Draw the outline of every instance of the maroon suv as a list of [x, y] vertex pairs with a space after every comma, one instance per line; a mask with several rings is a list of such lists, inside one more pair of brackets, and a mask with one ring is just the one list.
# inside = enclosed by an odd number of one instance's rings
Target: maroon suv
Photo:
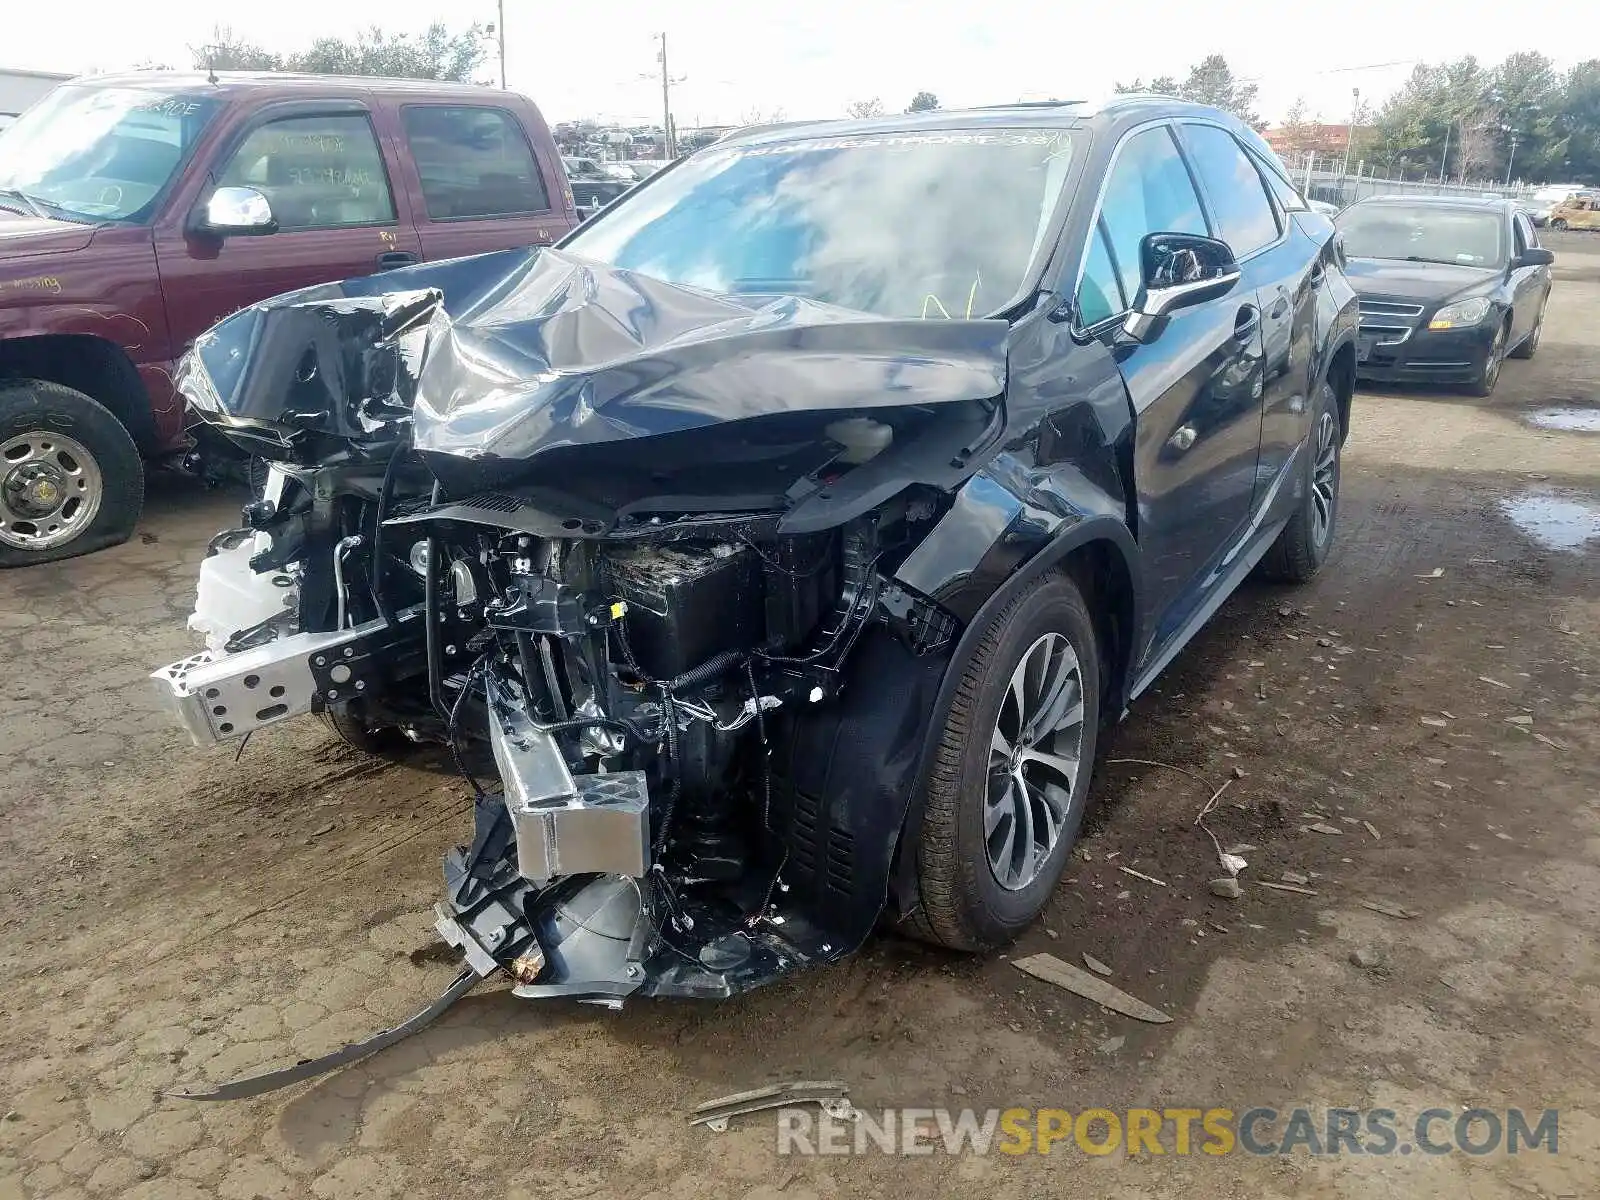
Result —
[[64, 84], [0, 135], [0, 567], [60, 559], [124, 541], [134, 529], [144, 494], [142, 460], [177, 455], [186, 448], [183, 407], [171, 384], [173, 365], [199, 333], [236, 309], [284, 291], [412, 263], [553, 241], [575, 225], [575, 213], [559, 152], [537, 107], [522, 95], [467, 85], [283, 75], [202, 76], [147, 72]]

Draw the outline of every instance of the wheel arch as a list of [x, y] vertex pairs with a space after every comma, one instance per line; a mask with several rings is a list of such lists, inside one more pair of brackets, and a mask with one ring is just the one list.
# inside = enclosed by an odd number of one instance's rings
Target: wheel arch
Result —
[[1325, 377], [1334, 390], [1337, 401], [1341, 444], [1348, 439], [1356, 380], [1356, 350], [1354, 341], [1344, 340], [1335, 348], [1325, 369]]
[[119, 346], [105, 339], [85, 334], [39, 334], [0, 339], [0, 381], [15, 382], [38, 380], [65, 386], [90, 397], [116, 417], [142, 452], [152, 452], [159, 439], [149, 393], [133, 362]]
[[[1102, 689], [1101, 721], [1107, 725], [1119, 719], [1126, 706], [1142, 619], [1142, 568], [1139, 548], [1126, 524], [1115, 517], [1093, 516], [1059, 533], [1036, 552], [991, 593], [965, 627], [951, 655], [924, 730], [918, 762], [910, 778], [919, 795], [962, 674], [958, 666], [970, 654], [988, 623], [1025, 589], [1054, 570], [1068, 574], [1084, 593], [1101, 645]], [[889, 901], [892, 916], [906, 917], [918, 902], [914, 856], [906, 849], [915, 845], [921, 829], [922, 807], [913, 797], [897, 842]]]

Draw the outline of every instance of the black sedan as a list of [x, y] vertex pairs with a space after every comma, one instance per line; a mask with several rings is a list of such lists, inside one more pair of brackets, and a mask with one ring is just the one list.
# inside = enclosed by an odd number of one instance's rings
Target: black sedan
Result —
[[1358, 374], [1364, 381], [1463, 384], [1476, 396], [1493, 392], [1504, 357], [1531, 358], [1538, 347], [1551, 281], [1552, 252], [1539, 246], [1531, 220], [1509, 200], [1426, 197], [1376, 197], [1350, 206], [1338, 218], [1349, 280], [1360, 298]]

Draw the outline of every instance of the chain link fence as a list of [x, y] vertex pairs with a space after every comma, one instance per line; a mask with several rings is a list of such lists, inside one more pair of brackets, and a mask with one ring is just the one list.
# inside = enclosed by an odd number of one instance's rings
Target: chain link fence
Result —
[[1295, 182], [1309, 198], [1343, 207], [1359, 200], [1378, 195], [1489, 197], [1520, 198], [1533, 189], [1519, 181], [1508, 186], [1505, 182], [1486, 179], [1477, 181], [1439, 180], [1436, 174], [1429, 178], [1421, 169], [1414, 169], [1409, 180], [1402, 169], [1382, 171], [1361, 161], [1345, 165], [1342, 155], [1305, 154], [1280, 156]]

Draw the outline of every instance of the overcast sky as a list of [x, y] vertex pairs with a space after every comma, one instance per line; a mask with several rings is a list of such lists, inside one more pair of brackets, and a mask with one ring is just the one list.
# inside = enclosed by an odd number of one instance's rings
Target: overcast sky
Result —
[[[1166, 0], [1089, 9], [1061, 0], [917, 0], [804, 0], [788, 5], [662, 0], [505, 0], [509, 86], [532, 95], [551, 121], [581, 117], [659, 121], [660, 85], [638, 78], [656, 71], [654, 32], [668, 33], [676, 119], [681, 129], [781, 111], [789, 118], [841, 116], [850, 101], [878, 96], [890, 111], [903, 109], [918, 90], [932, 90], [946, 107], [1048, 98], [1093, 98], [1134, 77], [1178, 75], [1209, 52], [1223, 52], [1236, 73], [1259, 83], [1262, 115], [1275, 120], [1301, 95], [1331, 123], [1348, 119], [1352, 86], [1379, 98], [1401, 84], [1416, 60], [1438, 61], [1471, 53], [1492, 62], [1517, 49], [1540, 49], [1563, 67], [1600, 44], [1577, 45], [1571, 21], [1509, 21], [1501, 0], [1456, 0], [1444, 7], [1380, 0], [1341, 0], [1318, 4], [1240, 0], [1222, 5]], [[69, 72], [123, 69], [149, 59], [188, 65], [187, 45], [204, 41], [219, 11], [230, 11], [235, 33], [273, 49], [291, 50], [322, 34], [346, 35], [375, 22], [391, 30], [418, 29], [439, 18], [458, 25], [496, 20], [495, 0], [461, 0], [445, 5], [414, 0], [278, 0], [243, 6], [172, 0], [158, 8], [115, 0], [79, 0], [69, 10], [34, 5], [5, 19], [0, 66]], [[483, 77], [496, 72], [493, 44]]]

